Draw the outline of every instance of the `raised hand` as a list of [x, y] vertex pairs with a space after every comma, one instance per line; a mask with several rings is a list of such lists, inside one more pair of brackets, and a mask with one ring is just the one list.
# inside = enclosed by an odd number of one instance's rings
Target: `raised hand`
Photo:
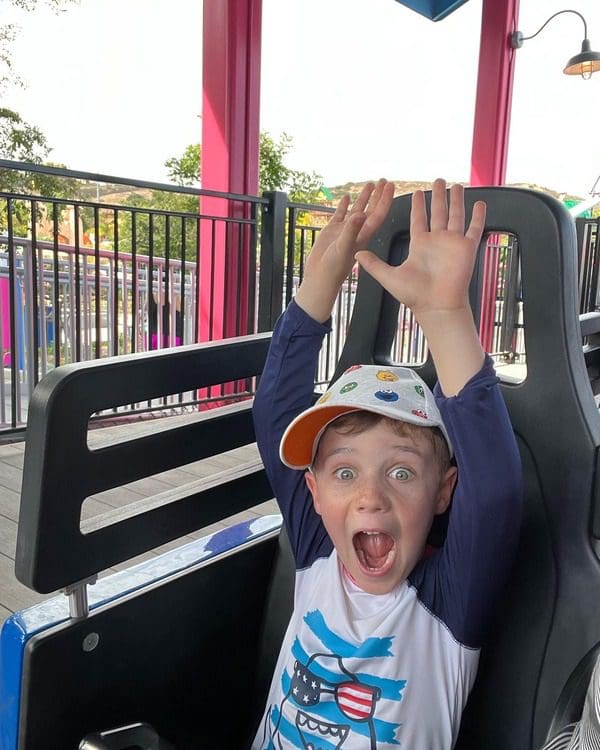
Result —
[[296, 303], [318, 322], [325, 322], [329, 317], [340, 289], [351, 270], [358, 250], [365, 248], [388, 214], [393, 198], [394, 184], [383, 179], [375, 183], [367, 183], [351, 208], [348, 194], [341, 199], [333, 216], [320, 233], [308, 257], [303, 280], [295, 297]]
[[423, 192], [417, 191], [412, 198], [409, 253], [406, 261], [399, 266], [391, 266], [369, 252], [358, 252], [356, 257], [361, 266], [397, 299], [411, 308], [425, 335], [436, 366], [438, 377], [444, 393], [448, 396], [458, 393], [467, 380], [480, 369], [484, 356], [468, 301], [468, 290], [478, 247], [484, 229], [486, 208], [483, 202], [475, 203], [469, 225], [465, 232], [464, 189], [457, 184], [450, 189], [450, 201], [448, 206], [445, 180], [438, 179], [433, 183], [430, 220], [428, 221]]
[[468, 289], [478, 248], [485, 222], [485, 203], [477, 202], [474, 206], [469, 226], [465, 232], [464, 190], [459, 184], [450, 188], [450, 202], [448, 206], [445, 180], [439, 179], [433, 183], [430, 221], [428, 221], [423, 191], [416, 191], [413, 197], [411, 210], [409, 255], [405, 262], [399, 266], [393, 267], [368, 252], [358, 252], [357, 257], [358, 262], [397, 299], [411, 308], [418, 319], [429, 312], [446, 312], [468, 306]]

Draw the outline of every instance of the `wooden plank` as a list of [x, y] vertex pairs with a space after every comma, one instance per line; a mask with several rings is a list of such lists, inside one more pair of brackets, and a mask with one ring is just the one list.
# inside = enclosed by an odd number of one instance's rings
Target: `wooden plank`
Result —
[[193, 532], [190, 536], [194, 539], [198, 539], [228, 528], [227, 524], [221, 522], [217, 522], [197, 531]]
[[[130, 422], [124, 422], [103, 427], [88, 429], [87, 442], [89, 449], [94, 451], [154, 433], [169, 430], [175, 427], [205, 420], [213, 416], [205, 411], [201, 412], [195, 409], [191, 412], [185, 414], [161, 416], [150, 416]], [[238, 404], [233, 404], [226, 408], [233, 410], [241, 408]]]
[[113, 508], [120, 508], [139, 501], [145, 496], [124, 486], [94, 494], [91, 498], [106, 504]]
[[0, 515], [0, 553], [8, 557], [14, 561], [16, 549], [17, 524], [15, 521]]
[[[257, 457], [252, 460], [244, 463], [236, 462], [235, 466], [230, 466], [225, 470], [195, 479], [179, 486], [149, 497], [141, 498], [137, 501], [115, 509], [105, 514], [105, 518], [87, 519], [82, 525], [82, 532], [91, 533], [105, 526], [109, 523], [117, 523], [133, 516], [142, 514], [151, 509], [162, 506], [233, 480], [250, 475], [258, 471], [263, 466]], [[105, 496], [109, 493], [99, 493], [95, 497]], [[255, 512], [251, 517], [256, 517]]]
[[24, 452], [17, 450], [9, 452], [5, 450], [0, 450], [0, 462], [5, 463], [21, 470], [23, 469], [24, 459]]
[[100, 515], [113, 509], [113, 506], [105, 502], [98, 500], [93, 497], [86, 499], [83, 503], [81, 509], [81, 520], [85, 520]]
[[[0, 623], [11, 613], [40, 602], [52, 595], [40, 595], [19, 583], [14, 574], [14, 559], [22, 474], [24, 442], [0, 446]], [[194, 484], [224, 470], [235, 470], [257, 457], [256, 444], [240, 448], [178, 468], [142, 479], [120, 488], [87, 498], [82, 507], [82, 519], [88, 519], [105, 514], [134, 502], [142, 506], [141, 500], [163, 494], [163, 499], [182, 485]], [[100, 573], [102, 577], [127, 568], [139, 562], [153, 558], [160, 553], [223, 529], [234, 523], [279, 511], [273, 500], [164, 545], [157, 549], [122, 563]], [[121, 425], [91, 431], [88, 436], [88, 442], [96, 447], [128, 439], [157, 430], [159, 419], [150, 419], [134, 425]], [[196, 414], [164, 418], [163, 425], [195, 420], [203, 417]]]
[[190, 480], [190, 472], [182, 470], [180, 467], [153, 475], [153, 478], [169, 485], [170, 487], [175, 488], [189, 482]]
[[12, 490], [8, 489], [0, 484], [0, 514], [14, 521], [18, 521], [20, 498], [20, 494]]
[[4, 607], [0, 605], [0, 628], [4, 622], [12, 613], [13, 612]]
[[11, 465], [0, 460], [0, 485], [4, 487], [20, 494], [21, 490], [22, 476], [22, 469]]
[[125, 487], [144, 496], [151, 496], [170, 489], [172, 485], [164, 481], [157, 479], [153, 476], [150, 476], [125, 485]]
[[272, 499], [253, 507], [252, 510], [261, 516], [265, 515], [269, 515], [276, 514], [280, 513], [279, 507], [276, 500]]
[[0, 554], [0, 606], [14, 612], [37, 603], [52, 596], [51, 594], [47, 595], [42, 595], [27, 588], [17, 580], [14, 574], [14, 561], [5, 555]]

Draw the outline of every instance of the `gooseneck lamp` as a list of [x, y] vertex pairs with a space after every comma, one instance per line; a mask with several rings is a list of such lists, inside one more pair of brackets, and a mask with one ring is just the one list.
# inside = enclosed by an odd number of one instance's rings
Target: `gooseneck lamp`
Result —
[[529, 36], [524, 36], [521, 31], [515, 31], [510, 36], [511, 48], [516, 49], [521, 47], [524, 41], [534, 38], [542, 31], [551, 20], [560, 15], [566, 13], [572, 13], [578, 16], [584, 24], [584, 37], [581, 48], [581, 52], [575, 55], [569, 59], [563, 71], [566, 75], [580, 75], [585, 79], [589, 79], [594, 72], [600, 71], [600, 53], [592, 50], [589, 39], [587, 37], [587, 24], [582, 14], [575, 10], [571, 9], [565, 9], [552, 14], [535, 33]]

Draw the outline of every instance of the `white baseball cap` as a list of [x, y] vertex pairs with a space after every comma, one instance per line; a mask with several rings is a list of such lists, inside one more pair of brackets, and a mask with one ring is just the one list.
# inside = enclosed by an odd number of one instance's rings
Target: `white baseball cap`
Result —
[[301, 413], [290, 423], [282, 437], [280, 445], [280, 457], [284, 464], [295, 469], [304, 469], [312, 464], [320, 438], [328, 425], [343, 414], [361, 410], [383, 415], [390, 418], [424, 427], [438, 427], [446, 440], [452, 457], [453, 449], [433, 394], [424, 381], [411, 368], [382, 365], [354, 365], [347, 369], [341, 377], [330, 386], [314, 405]]

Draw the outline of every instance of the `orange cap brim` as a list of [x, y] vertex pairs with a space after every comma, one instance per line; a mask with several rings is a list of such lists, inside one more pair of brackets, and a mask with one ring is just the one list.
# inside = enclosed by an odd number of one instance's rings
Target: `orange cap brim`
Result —
[[280, 446], [280, 456], [283, 462], [291, 468], [298, 469], [307, 468], [313, 461], [313, 449], [316, 438], [326, 425], [343, 414], [361, 410], [360, 408], [345, 406], [331, 406], [323, 405], [323, 407], [308, 411], [298, 416], [287, 428], [282, 438]]

